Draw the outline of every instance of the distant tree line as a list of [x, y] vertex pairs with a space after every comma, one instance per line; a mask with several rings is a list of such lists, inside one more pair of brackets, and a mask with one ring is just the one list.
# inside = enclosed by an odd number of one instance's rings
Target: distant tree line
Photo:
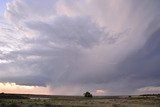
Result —
[[29, 98], [24, 96], [13, 94], [9, 94], [1, 93], [0, 95], [0, 99], [29, 99]]
[[139, 96], [155, 96], [160, 97], [160, 94], [144, 94], [142, 95]]

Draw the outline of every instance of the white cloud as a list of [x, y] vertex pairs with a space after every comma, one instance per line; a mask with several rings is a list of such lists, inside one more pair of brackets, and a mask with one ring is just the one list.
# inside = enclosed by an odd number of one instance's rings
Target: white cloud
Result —
[[106, 91], [101, 89], [97, 89], [99, 90], [96, 90], [96, 95], [106, 95]]
[[9, 93], [25, 94], [29, 94], [27, 93], [34, 94], [43, 94], [47, 95], [52, 94], [50, 91], [49, 87], [34, 86], [19, 85], [18, 85], [15, 83], [0, 83], [0, 88], [1, 86], [0, 91], [0, 92]]
[[9, 60], [0, 60], [0, 64], [3, 63], [11, 63], [13, 61]]
[[147, 86], [149, 87], [145, 87], [137, 89], [138, 93], [141, 94], [156, 94], [160, 93], [160, 87], [158, 86]]

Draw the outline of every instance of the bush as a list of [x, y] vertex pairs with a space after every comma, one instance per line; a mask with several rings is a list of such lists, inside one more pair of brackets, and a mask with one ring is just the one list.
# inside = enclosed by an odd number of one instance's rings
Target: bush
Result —
[[91, 93], [90, 92], [86, 92], [85, 94], [84, 92], [84, 97], [92, 98], [93, 97]]
[[0, 104], [0, 107], [7, 107], [7, 104], [3, 102], [3, 103]]
[[9, 107], [22, 107], [20, 105], [16, 103], [12, 103]]

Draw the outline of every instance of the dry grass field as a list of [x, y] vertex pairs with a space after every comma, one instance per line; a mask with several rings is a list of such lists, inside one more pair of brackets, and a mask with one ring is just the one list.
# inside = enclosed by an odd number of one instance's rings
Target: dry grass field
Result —
[[81, 96], [31, 96], [27, 95], [31, 98], [29, 99], [0, 99], [0, 107], [160, 107], [160, 97], [158, 96], [105, 96], [101, 97], [85, 98]]

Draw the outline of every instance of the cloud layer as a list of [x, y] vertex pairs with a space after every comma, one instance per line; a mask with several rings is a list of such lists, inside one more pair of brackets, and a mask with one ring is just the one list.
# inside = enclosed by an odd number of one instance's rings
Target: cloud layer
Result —
[[141, 1], [135, 0], [103, 0], [99, 1], [95, 0], [49, 0], [44, 1], [44, 0], [37, 1], [29, 0], [14, 0], [8, 4], [5, 13], [1, 29], [0, 51], [0, 82], [14, 82], [20, 85], [50, 86], [54, 94], [82, 94], [83, 92], [88, 90], [96, 93], [98, 89], [105, 94], [135, 94], [136, 91], [144, 87], [159, 86], [160, 79], [158, 78], [160, 75], [158, 65], [160, 61], [159, 50], [160, 14], [159, 12], [160, 2], [157, 0], [152, 1], [148, 0]]

